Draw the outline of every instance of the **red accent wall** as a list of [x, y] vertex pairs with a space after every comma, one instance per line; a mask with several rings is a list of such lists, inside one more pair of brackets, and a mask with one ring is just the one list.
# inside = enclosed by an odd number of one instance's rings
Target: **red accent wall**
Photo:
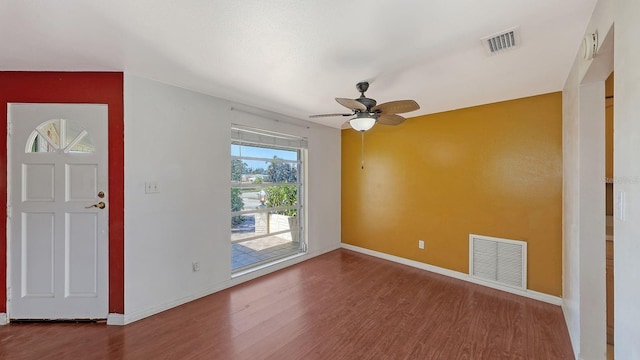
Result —
[[[109, 313], [124, 314], [124, 119], [123, 96], [123, 73], [116, 72], [0, 72], [0, 117], [4, 124], [7, 122], [7, 103], [93, 103], [108, 104], [109, 170], [109, 299]], [[0, 138], [4, 142], [0, 149], [0, 184], [4, 190], [0, 192], [0, 219], [6, 219], [7, 188], [7, 125], [1, 125], [0, 130]], [[0, 241], [0, 312], [6, 312], [6, 290], [7, 254], [6, 221], [0, 221], [0, 233], [3, 240]]]

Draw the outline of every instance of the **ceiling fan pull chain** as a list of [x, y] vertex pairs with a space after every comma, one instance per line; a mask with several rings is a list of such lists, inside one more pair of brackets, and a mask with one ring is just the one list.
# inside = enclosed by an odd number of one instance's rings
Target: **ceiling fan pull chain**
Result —
[[361, 131], [361, 169], [364, 170], [364, 131]]

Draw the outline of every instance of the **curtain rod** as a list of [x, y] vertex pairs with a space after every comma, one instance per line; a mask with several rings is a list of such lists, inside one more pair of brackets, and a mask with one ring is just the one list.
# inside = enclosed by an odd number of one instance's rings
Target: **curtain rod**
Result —
[[247, 114], [257, 116], [277, 122], [280, 122], [300, 127], [308, 129], [312, 128], [308, 125], [301, 125], [301, 124], [290, 121], [283, 120], [272, 117], [266, 116], [256, 111], [252, 111], [234, 107], [231, 107], [230, 110], [232, 111], [236, 111]]

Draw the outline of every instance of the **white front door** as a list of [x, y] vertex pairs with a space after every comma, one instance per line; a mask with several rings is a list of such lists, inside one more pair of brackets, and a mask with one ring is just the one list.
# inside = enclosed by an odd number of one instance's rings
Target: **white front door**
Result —
[[10, 234], [9, 248], [10, 261], [9, 318], [14, 319], [91, 319], [106, 318], [108, 314], [108, 160], [107, 146], [108, 112], [107, 105], [97, 104], [9, 104], [8, 114], [9, 128], [9, 163], [8, 210]]

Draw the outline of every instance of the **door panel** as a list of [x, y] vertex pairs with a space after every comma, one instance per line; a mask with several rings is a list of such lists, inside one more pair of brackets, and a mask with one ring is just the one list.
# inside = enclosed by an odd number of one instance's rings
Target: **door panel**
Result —
[[21, 286], [22, 290], [21, 295], [26, 298], [50, 297], [54, 297], [54, 281], [53, 277], [54, 271], [54, 213], [22, 213], [22, 228], [21, 249], [22, 257], [19, 259], [22, 264], [21, 273]]
[[67, 276], [66, 280], [67, 288], [64, 294], [68, 297], [85, 297], [97, 296], [97, 264], [96, 260], [98, 248], [98, 223], [97, 214], [75, 213], [77, 214], [66, 214], [66, 242], [65, 247], [67, 251], [65, 255], [65, 272]]
[[54, 202], [54, 188], [55, 166], [51, 164], [22, 164], [23, 175], [22, 178], [22, 202], [42, 202], [46, 201], [50, 202]]
[[67, 181], [66, 188], [67, 201], [92, 201], [96, 198], [96, 194], [99, 192], [98, 187], [98, 170], [96, 165], [66, 165], [66, 177]]
[[108, 209], [91, 206], [101, 201], [108, 205], [107, 106], [98, 104], [9, 104], [10, 137], [9, 178], [10, 231], [11, 297], [9, 303], [9, 318], [14, 319], [69, 319], [106, 318], [108, 313]]

